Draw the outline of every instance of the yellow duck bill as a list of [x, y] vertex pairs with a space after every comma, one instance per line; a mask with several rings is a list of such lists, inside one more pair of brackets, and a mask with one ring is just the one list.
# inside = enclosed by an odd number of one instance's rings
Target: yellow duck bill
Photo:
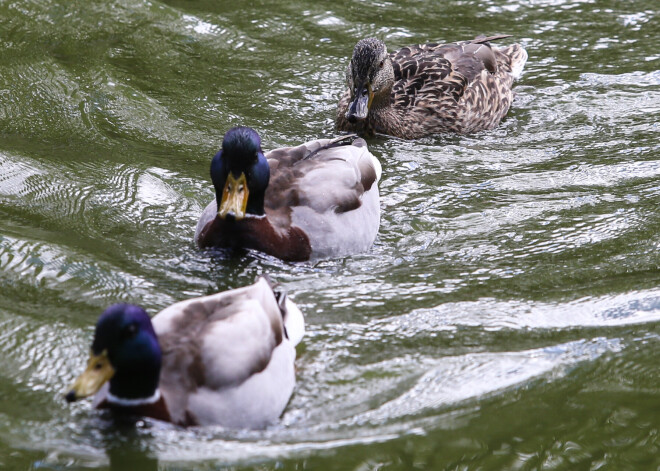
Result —
[[112, 378], [115, 372], [107, 356], [107, 351], [104, 351], [98, 355], [91, 354], [86, 369], [74, 382], [67, 393], [65, 397], [68, 402], [72, 402], [89, 396], [94, 394], [108, 381]]
[[218, 216], [223, 219], [228, 215], [232, 214], [236, 220], [240, 220], [245, 217], [249, 194], [245, 174], [243, 173], [236, 179], [231, 172], [228, 175], [222, 194], [221, 203], [218, 212]]

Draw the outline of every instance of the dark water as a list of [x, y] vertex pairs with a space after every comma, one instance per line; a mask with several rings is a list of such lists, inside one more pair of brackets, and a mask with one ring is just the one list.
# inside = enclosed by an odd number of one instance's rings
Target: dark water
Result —
[[[0, 469], [153, 469], [494, 470], [513, 469], [660, 470], [660, 58], [658, 1], [449, 1], [355, 2], [87, 1], [0, 1]], [[192, 238], [197, 217], [212, 195], [207, 168], [225, 130], [240, 123], [260, 130], [266, 149], [333, 135], [333, 117], [348, 57], [357, 39], [372, 35], [385, 39], [391, 49], [418, 42], [465, 40], [479, 34], [509, 33], [526, 46], [530, 57], [511, 112], [498, 129], [467, 137], [441, 136], [410, 142], [378, 137], [368, 143], [383, 164], [381, 231], [370, 253], [312, 264], [288, 264], [255, 253], [226, 260], [195, 249]], [[84, 364], [95, 318], [106, 305], [121, 300], [142, 303], [152, 314], [175, 301], [247, 284], [266, 271], [283, 283], [306, 314], [308, 333], [299, 350], [297, 390], [279, 425], [265, 431], [183, 430], [147, 420], [136, 427], [110, 423], [91, 410], [89, 402], [67, 406], [60, 394]]]

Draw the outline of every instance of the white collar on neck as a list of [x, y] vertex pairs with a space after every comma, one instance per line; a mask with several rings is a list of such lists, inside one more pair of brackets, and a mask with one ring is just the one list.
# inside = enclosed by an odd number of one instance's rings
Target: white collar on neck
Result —
[[246, 213], [244, 217], [245, 218], [261, 219], [266, 217], [266, 215], [265, 213], [261, 215], [255, 215], [247, 213]]
[[152, 404], [156, 402], [160, 399], [161, 395], [160, 390], [157, 388], [152, 396], [147, 397], [143, 398], [137, 398], [133, 399], [125, 398], [118, 397], [114, 395], [109, 391], [107, 390], [106, 399], [109, 403], [126, 407], [132, 407], [136, 406]]

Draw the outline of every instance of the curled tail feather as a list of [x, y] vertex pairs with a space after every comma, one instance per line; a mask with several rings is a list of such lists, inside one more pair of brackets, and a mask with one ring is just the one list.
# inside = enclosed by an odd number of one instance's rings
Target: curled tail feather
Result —
[[506, 57], [510, 70], [510, 72], [514, 79], [520, 78], [525, 64], [528, 58], [528, 55], [525, 49], [519, 44], [514, 44], [505, 48], [499, 49], [498, 52]]

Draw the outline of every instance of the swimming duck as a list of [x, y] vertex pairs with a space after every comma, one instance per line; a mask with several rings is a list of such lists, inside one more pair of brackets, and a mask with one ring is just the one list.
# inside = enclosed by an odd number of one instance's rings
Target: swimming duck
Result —
[[199, 247], [245, 248], [258, 250], [288, 261], [300, 261], [323, 257], [340, 256], [366, 251], [372, 246], [378, 231], [380, 214], [378, 184], [381, 174], [380, 162], [368, 151], [365, 141], [353, 135], [332, 139], [319, 139], [294, 147], [275, 149], [264, 155], [258, 133], [249, 127], [235, 127], [225, 134], [221, 149], [212, 159], [210, 172], [217, 197], [204, 210], [197, 225], [195, 239]]
[[518, 44], [499, 49], [491, 47], [489, 41], [510, 37], [508, 34], [489, 37], [479, 36], [472, 40], [449, 44], [425, 44], [406, 47], [389, 54], [384, 43], [376, 38], [361, 39], [356, 45], [346, 72], [347, 89], [341, 98], [337, 109], [336, 124], [338, 130], [361, 133], [367, 136], [380, 133], [407, 139], [413, 139], [440, 132], [470, 133], [495, 127], [507, 112], [513, 99], [512, 84], [520, 75], [527, 58], [527, 52]]
[[151, 320], [143, 308], [128, 304], [115, 304], [104, 311], [97, 322], [87, 369], [73, 384], [65, 399], [70, 402], [96, 393], [94, 403], [96, 407], [131, 415], [151, 417], [184, 426], [201, 425], [219, 425], [229, 428], [262, 428], [276, 421], [289, 401], [295, 382], [294, 362], [296, 353], [294, 348], [304, 334], [304, 319], [298, 307], [282, 293], [275, 291], [269, 280], [261, 276], [255, 284], [226, 292], [179, 302], [163, 310]]

